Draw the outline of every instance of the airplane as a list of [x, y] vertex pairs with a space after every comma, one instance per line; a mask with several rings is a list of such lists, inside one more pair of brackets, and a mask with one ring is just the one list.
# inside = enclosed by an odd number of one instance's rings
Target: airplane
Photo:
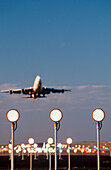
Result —
[[8, 90], [1, 90], [0, 92], [3, 93], [15, 94], [19, 94], [23, 93], [25, 95], [30, 95], [28, 96], [22, 96], [25, 98], [34, 98], [32, 99], [41, 98], [45, 98], [46, 96], [47, 95], [51, 93], [64, 93], [66, 91], [70, 91], [72, 90], [64, 89], [56, 89], [52, 88], [42, 87], [42, 83], [41, 79], [39, 75], [37, 75], [34, 82], [33, 87], [26, 88], [22, 89]]

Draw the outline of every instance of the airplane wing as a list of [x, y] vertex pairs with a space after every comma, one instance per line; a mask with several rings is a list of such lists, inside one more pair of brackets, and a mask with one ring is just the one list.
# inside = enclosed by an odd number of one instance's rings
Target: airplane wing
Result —
[[19, 93], [28, 94], [31, 92], [32, 92], [33, 88], [31, 87], [23, 89], [7, 90], [1, 90], [0, 92], [3, 93], [16, 94], [21, 94]]
[[54, 93], [64, 93], [66, 91], [70, 91], [72, 90], [64, 89], [57, 89], [44, 87], [42, 89], [42, 94], [50, 94], [51, 92]]
[[3, 93], [9, 93], [10, 90], [1, 90], [0, 92]]

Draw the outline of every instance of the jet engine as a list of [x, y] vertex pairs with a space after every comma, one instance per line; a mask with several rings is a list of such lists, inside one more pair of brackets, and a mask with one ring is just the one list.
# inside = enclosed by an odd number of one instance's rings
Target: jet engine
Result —
[[31, 97], [34, 99], [35, 99], [39, 96], [35, 93], [34, 93], [30, 95], [32, 96]]
[[12, 90], [11, 91], [10, 89], [9, 94], [12, 94]]
[[21, 89], [21, 93], [25, 94], [24, 93], [24, 89]]

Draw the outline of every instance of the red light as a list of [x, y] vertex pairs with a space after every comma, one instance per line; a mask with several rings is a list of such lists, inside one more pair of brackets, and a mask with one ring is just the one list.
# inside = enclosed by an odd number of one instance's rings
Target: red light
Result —
[[105, 153], [106, 151], [104, 148], [101, 152], [101, 153]]
[[109, 151], [111, 151], [111, 147], [109, 147]]
[[96, 153], [96, 149], [94, 149], [93, 148], [92, 153]]

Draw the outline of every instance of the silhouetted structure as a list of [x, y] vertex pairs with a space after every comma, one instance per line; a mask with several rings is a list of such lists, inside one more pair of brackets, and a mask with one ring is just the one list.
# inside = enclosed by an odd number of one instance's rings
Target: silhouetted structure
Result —
[[[83, 155], [77, 155], [75, 156], [71, 155], [71, 169], [74, 170], [83, 170], [81, 169], [88, 170], [96, 170], [97, 168], [97, 156], [95, 155], [91, 156]], [[33, 170], [48, 170], [49, 165], [49, 161], [50, 160], [46, 159], [46, 155], [39, 155], [35, 161], [33, 155]], [[25, 156], [24, 158], [26, 159], [22, 160], [22, 156], [15, 156], [15, 170], [29, 170], [30, 164], [29, 156]], [[11, 166], [10, 156], [0, 156], [0, 169], [3, 170], [9, 170]], [[109, 156], [101, 156], [101, 169], [105, 170], [107, 169], [111, 169], [111, 157]], [[67, 155], [62, 155], [60, 160], [58, 156], [58, 168], [59, 170], [68, 169], [68, 160]], [[54, 154], [52, 157], [52, 169], [54, 170]]]

